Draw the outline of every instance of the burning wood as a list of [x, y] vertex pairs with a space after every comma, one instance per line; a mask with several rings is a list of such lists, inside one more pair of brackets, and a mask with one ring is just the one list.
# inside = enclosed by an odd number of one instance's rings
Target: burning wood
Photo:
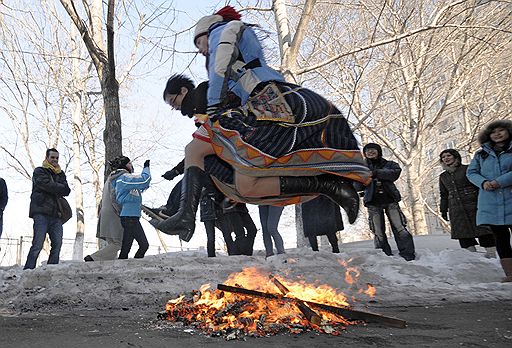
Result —
[[[213, 335], [229, 338], [237, 338], [243, 335], [263, 336], [285, 331], [296, 333], [313, 330], [334, 335], [340, 335], [347, 325], [355, 324], [354, 320], [361, 320], [399, 327], [405, 326], [405, 322], [394, 318], [389, 318], [370, 313], [355, 311], [349, 308], [345, 295], [337, 293], [335, 289], [324, 285], [317, 286], [280, 280], [272, 275], [270, 280], [255, 269], [245, 269], [241, 272], [231, 275], [225, 284], [218, 284], [217, 290], [209, 290], [209, 284], [201, 286], [200, 291], [195, 291], [189, 296], [184, 296], [168, 301], [165, 312], [161, 313], [160, 318], [194, 327]], [[276, 287], [280, 290], [281, 294], [275, 292]], [[258, 290], [247, 289], [257, 286]]]
[[[316, 325], [320, 325], [322, 319], [317, 313], [310, 308], [308, 306], [304, 301], [297, 299], [294, 303], [304, 315], [310, 322]], [[282, 293], [284, 295], [288, 294], [289, 292], [288, 288], [283, 284], [275, 277], [272, 275], [268, 276], [272, 281]]]
[[218, 289], [223, 291], [244, 294], [250, 296], [262, 297], [275, 300], [295, 302], [302, 302], [313, 307], [339, 315], [349, 320], [361, 320], [370, 323], [376, 323], [392, 327], [405, 328], [407, 323], [403, 320], [378, 314], [353, 309], [349, 307], [344, 308], [310, 301], [305, 301], [291, 297], [285, 297], [277, 294], [273, 294], [236, 287], [229, 286], [222, 284], [218, 284]]

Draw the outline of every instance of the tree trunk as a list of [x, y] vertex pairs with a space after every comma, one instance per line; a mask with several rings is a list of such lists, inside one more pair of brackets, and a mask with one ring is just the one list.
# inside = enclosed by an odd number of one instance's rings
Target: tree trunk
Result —
[[119, 86], [115, 76], [110, 76], [111, 74], [107, 68], [105, 72], [105, 78], [101, 80], [105, 117], [105, 129], [103, 135], [105, 147], [105, 170], [104, 174], [105, 180], [112, 169], [107, 164], [108, 162], [118, 156], [122, 155], [122, 142], [121, 119], [119, 100]]
[[404, 168], [406, 170], [407, 184], [409, 190], [409, 194], [407, 198], [407, 202], [410, 208], [412, 217], [412, 221], [408, 221], [410, 228], [410, 232], [415, 235], [425, 235], [429, 233], [425, 215], [424, 202], [422, 191], [422, 177], [418, 175], [418, 171], [411, 169], [411, 165]]

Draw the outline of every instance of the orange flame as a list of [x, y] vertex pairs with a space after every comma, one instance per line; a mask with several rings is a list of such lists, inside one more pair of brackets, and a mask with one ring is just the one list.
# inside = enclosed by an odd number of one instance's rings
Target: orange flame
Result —
[[[344, 327], [352, 323], [344, 318], [328, 312], [317, 313], [322, 317], [322, 323], [318, 325], [313, 324], [308, 321], [293, 302], [282, 300], [260, 298], [216, 290], [210, 290], [210, 284], [205, 284], [190, 297], [183, 296], [167, 301], [165, 319], [173, 321], [180, 321], [187, 325], [192, 325], [209, 333], [226, 332], [231, 329], [238, 329], [246, 334], [260, 336], [284, 330], [295, 332], [309, 329], [313, 329], [333, 335], [338, 335]], [[339, 307], [348, 307], [347, 297], [330, 286], [323, 284], [309, 284], [304, 281], [292, 281], [280, 278], [280, 282], [286, 286], [289, 291], [284, 297], [289, 297]], [[231, 274], [224, 284], [274, 294], [280, 294], [275, 284], [269, 280], [268, 275], [264, 275], [255, 268], [246, 268], [240, 272]], [[354, 268], [347, 268], [345, 275], [346, 279], [350, 279], [352, 284], [359, 275], [359, 271]], [[368, 284], [368, 289], [363, 292], [369, 294], [374, 287]]]

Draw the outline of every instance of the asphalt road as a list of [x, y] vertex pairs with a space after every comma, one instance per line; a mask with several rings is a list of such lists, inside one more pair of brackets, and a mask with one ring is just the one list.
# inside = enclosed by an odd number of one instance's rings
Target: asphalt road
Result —
[[156, 319], [158, 309], [140, 310], [87, 310], [62, 313], [34, 312], [19, 314], [0, 314], [0, 344], [1, 348], [56, 347], [90, 348], [95, 347], [103, 348], [140, 347], [164, 348], [181, 347], [263, 347], [267, 348], [280, 347], [415, 347], [480, 347], [507, 348], [512, 347], [512, 300], [503, 302], [462, 303], [431, 306], [398, 307], [378, 307], [369, 309], [373, 312], [406, 320], [408, 324], [406, 328], [393, 328], [378, 326], [374, 324], [350, 326], [341, 336], [333, 336], [311, 332], [296, 334], [282, 334], [261, 338], [246, 337], [242, 340], [227, 340], [221, 337], [211, 337], [194, 330]]

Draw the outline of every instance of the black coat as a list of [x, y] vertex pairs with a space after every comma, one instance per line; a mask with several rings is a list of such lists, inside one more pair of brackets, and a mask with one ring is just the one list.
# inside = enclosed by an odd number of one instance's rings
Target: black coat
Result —
[[376, 193], [379, 188], [381, 188], [389, 203], [397, 203], [402, 199], [399, 191], [395, 185], [394, 182], [400, 177], [401, 171], [399, 164], [393, 161], [389, 161], [381, 157], [375, 161], [367, 159], [368, 168], [372, 171], [372, 181], [365, 189], [363, 202], [364, 201], [365, 206], [380, 202], [376, 202]]
[[466, 175], [467, 165], [461, 165], [453, 172], [444, 171], [439, 178], [440, 196], [441, 200], [440, 205], [440, 209], [441, 213], [449, 212], [449, 217], [451, 228], [451, 235], [452, 239], [470, 238], [491, 234], [490, 229], [483, 227], [477, 227], [476, 220], [477, 205], [479, 190], [468, 180]]
[[2, 178], [0, 178], [0, 214], [3, 212], [7, 204], [8, 200], [8, 192], [6, 183], [4, 179]]
[[49, 216], [58, 217], [59, 213], [57, 203], [57, 197], [69, 196], [71, 190], [70, 189], [67, 182], [65, 173], [62, 170], [59, 174], [55, 174], [52, 170], [42, 167], [37, 167], [34, 171], [32, 179], [32, 184], [33, 182], [29, 213], [29, 217], [31, 218], [36, 214], [44, 214]]
[[302, 203], [301, 207], [302, 214], [303, 228], [305, 237], [335, 234], [336, 232], [344, 229], [342, 218], [340, 211], [340, 207], [325, 196], [318, 196], [318, 197], [310, 201]]

